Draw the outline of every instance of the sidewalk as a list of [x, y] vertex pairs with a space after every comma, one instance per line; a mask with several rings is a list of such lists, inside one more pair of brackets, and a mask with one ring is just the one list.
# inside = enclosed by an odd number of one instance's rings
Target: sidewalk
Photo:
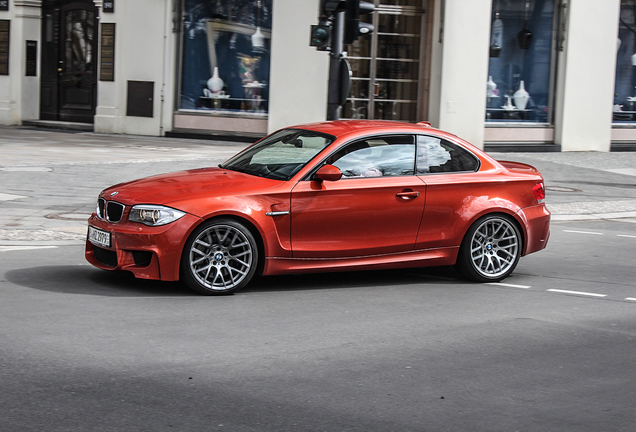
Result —
[[[220, 164], [247, 144], [222, 141], [98, 134], [85, 132], [64, 132], [14, 127], [0, 127], [0, 251], [14, 245], [38, 245], [83, 244], [86, 231], [86, 220], [94, 208], [98, 192], [110, 185], [154, 174]], [[546, 201], [555, 221], [626, 218], [636, 223], [636, 153], [616, 153], [491, 153], [495, 158], [529, 163], [540, 169], [546, 180], [547, 195]]]
[[567, 221], [605, 219], [629, 219], [636, 218], [636, 152], [618, 152], [612, 153], [590, 152], [574, 152], [558, 153], [489, 153], [498, 160], [507, 159], [531, 164], [540, 170], [545, 179], [546, 189], [546, 202], [552, 214], [552, 221]]

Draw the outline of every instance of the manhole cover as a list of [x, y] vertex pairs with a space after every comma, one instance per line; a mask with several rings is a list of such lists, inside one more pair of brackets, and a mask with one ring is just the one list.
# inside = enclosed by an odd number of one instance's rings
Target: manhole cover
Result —
[[50, 219], [60, 220], [73, 221], [87, 221], [90, 215], [81, 213], [60, 213], [56, 214], [48, 214], [43, 217]]

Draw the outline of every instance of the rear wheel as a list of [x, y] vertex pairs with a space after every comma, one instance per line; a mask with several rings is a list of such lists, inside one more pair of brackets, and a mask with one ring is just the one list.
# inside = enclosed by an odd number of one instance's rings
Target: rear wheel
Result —
[[248, 229], [238, 222], [227, 219], [211, 220], [197, 228], [191, 235], [186, 243], [183, 253], [181, 263], [182, 280], [192, 289], [201, 294], [208, 295], [220, 295], [233, 293], [247, 285], [252, 278], [256, 270], [258, 259], [258, 251], [254, 237]]
[[502, 215], [488, 215], [479, 219], [471, 226], [462, 242], [457, 263], [458, 270], [469, 279], [480, 282], [494, 282], [502, 280], [510, 275], [517, 265], [522, 251], [522, 239], [519, 230], [514, 222], [509, 217]]

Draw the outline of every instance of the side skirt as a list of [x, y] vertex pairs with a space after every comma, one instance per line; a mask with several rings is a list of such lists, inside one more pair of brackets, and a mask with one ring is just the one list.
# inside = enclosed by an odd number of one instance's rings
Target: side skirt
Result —
[[263, 275], [271, 275], [291, 273], [333, 272], [342, 271], [355, 271], [373, 269], [385, 269], [452, 265], [456, 263], [459, 247], [444, 248], [413, 251], [391, 254], [336, 259], [332, 258], [304, 258], [266, 257]]

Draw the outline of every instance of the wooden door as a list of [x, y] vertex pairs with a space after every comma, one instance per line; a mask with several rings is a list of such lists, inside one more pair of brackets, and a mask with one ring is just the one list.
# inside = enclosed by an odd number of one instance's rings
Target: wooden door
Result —
[[96, 104], [97, 62], [97, 9], [92, 1], [76, 1], [46, 2], [43, 6], [43, 35], [41, 93], [41, 119], [93, 123]]

